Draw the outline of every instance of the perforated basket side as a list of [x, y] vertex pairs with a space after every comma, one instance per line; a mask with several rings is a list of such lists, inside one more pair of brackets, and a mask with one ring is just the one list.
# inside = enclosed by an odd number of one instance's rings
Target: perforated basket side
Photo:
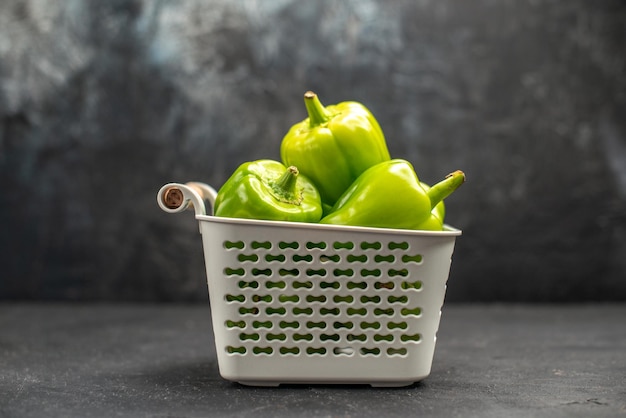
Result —
[[219, 367], [223, 377], [244, 383], [268, 385], [297, 382], [318, 382], [368, 383], [375, 385], [405, 385], [422, 379], [429, 374], [455, 239], [460, 231], [433, 233], [242, 220], [197, 216], [202, 233], [208, 284]]

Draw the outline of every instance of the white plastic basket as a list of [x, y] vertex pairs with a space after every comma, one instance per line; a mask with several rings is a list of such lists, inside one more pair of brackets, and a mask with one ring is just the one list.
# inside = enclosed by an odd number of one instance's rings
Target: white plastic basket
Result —
[[226, 379], [249, 385], [274, 386], [284, 383], [361, 383], [376, 386], [405, 386], [423, 379], [430, 373], [455, 240], [462, 232], [449, 226], [443, 231], [417, 231], [225, 218], [207, 215], [204, 201], [208, 200], [211, 209], [216, 193], [210, 186], [200, 183], [171, 183], [163, 186], [156, 197], [160, 208], [172, 214], [193, 205], [202, 236], [214, 334], [220, 373]]

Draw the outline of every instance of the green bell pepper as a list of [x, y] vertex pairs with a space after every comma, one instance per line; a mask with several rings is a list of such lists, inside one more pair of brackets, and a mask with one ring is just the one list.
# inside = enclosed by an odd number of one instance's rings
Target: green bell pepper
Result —
[[400, 159], [395, 159], [380, 163], [366, 170], [349, 188], [339, 199], [328, 214], [319, 223], [385, 228], [442, 230], [443, 222], [434, 210], [438, 204], [460, 186], [466, 180], [463, 171], [456, 171], [448, 175], [445, 179], [426, 190], [422, 187], [413, 167], [408, 161]]
[[219, 190], [214, 205], [215, 216], [255, 219], [314, 223], [319, 221], [322, 215], [322, 209], [320, 195], [313, 183], [299, 172], [295, 166], [286, 167], [279, 162], [271, 160], [258, 160], [242, 164], [238, 168]]
[[309, 117], [292, 126], [282, 140], [280, 150], [281, 158], [284, 164], [297, 166], [300, 172], [312, 180], [318, 189], [324, 204], [332, 206], [343, 193], [365, 170], [378, 163], [390, 160], [390, 156], [382, 130], [371, 112], [362, 104], [350, 101], [324, 107], [315, 93], [309, 91], [304, 94], [304, 101]]

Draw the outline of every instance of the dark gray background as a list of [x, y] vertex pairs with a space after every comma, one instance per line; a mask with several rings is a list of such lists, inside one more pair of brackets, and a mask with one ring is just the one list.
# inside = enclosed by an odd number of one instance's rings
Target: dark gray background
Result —
[[201, 242], [193, 215], [167, 215], [155, 205], [156, 192], [164, 182], [198, 180], [219, 187], [240, 163], [259, 158], [279, 159], [279, 143], [290, 126], [306, 117], [301, 94], [311, 88], [326, 104], [355, 99], [367, 105], [382, 125], [392, 156], [411, 160], [422, 180], [433, 183], [452, 170], [463, 169], [469, 181], [448, 200], [448, 222], [464, 231], [457, 243], [446, 300], [455, 302], [490, 301], [626, 301], [626, 3], [621, 0], [584, 1], [546, 0], [397, 0], [311, 1], [277, 0], [119, 1], [100, 2], [62, 1], [2, 1], [0, 9], [0, 299], [155, 301], [207, 301]]

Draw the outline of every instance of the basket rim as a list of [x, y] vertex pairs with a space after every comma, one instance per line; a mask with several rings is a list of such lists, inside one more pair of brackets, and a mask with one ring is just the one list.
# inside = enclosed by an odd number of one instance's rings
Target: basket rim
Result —
[[353, 226], [298, 222], [283, 221], [261, 220], [252, 219], [223, 217], [212, 215], [206, 215], [196, 214], [196, 220], [203, 222], [209, 222], [247, 226], [269, 226], [281, 228], [285, 228], [311, 230], [334, 231], [339, 232], [361, 232], [370, 233], [419, 236], [447, 237], [458, 236], [462, 235], [462, 230], [456, 228], [448, 224], [444, 224], [444, 231], [439, 231], [417, 230]]

